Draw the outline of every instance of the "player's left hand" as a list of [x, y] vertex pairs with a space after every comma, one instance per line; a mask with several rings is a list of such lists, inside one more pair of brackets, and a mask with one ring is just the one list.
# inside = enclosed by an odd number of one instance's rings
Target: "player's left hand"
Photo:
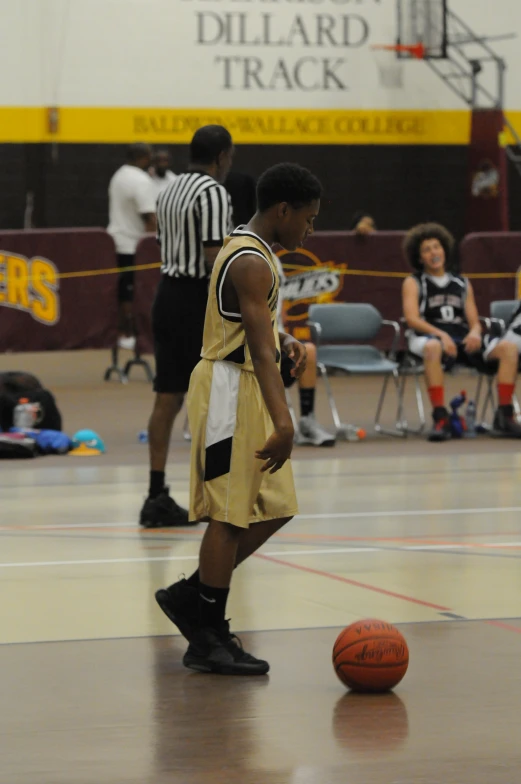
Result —
[[469, 332], [462, 342], [465, 348], [465, 351], [469, 354], [476, 353], [481, 349], [482, 341], [481, 336], [473, 332]]
[[286, 335], [283, 342], [282, 347], [290, 359], [294, 362], [294, 366], [291, 370], [291, 375], [296, 378], [300, 378], [306, 369], [307, 359], [307, 354], [306, 347], [292, 336], [290, 335]]

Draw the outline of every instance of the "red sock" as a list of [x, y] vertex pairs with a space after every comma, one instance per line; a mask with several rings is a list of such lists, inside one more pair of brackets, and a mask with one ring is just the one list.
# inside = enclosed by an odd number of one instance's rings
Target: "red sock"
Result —
[[498, 383], [497, 387], [498, 393], [499, 405], [504, 406], [511, 405], [515, 386], [514, 384], [506, 384]]
[[444, 386], [433, 386], [428, 388], [428, 392], [431, 403], [434, 408], [445, 407], [444, 396]]

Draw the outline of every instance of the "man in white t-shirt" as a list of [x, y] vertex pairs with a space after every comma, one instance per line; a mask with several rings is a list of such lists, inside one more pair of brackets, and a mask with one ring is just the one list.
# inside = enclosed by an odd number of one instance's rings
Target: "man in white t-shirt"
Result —
[[171, 170], [171, 156], [168, 150], [161, 149], [155, 153], [152, 166], [148, 170], [154, 186], [156, 200], [159, 195], [176, 177], [175, 173]]
[[120, 273], [118, 285], [118, 301], [119, 305], [118, 322], [118, 346], [132, 350], [135, 346], [135, 333], [132, 309], [134, 288], [134, 271], [126, 269], [134, 265], [135, 253], [139, 241], [145, 233], [156, 232], [155, 201], [155, 192], [152, 181], [147, 172], [151, 158], [151, 152], [148, 144], [136, 143], [129, 146], [127, 152], [127, 162], [116, 171], [109, 184], [109, 223], [107, 231], [113, 238], [116, 248], [118, 267], [126, 270]]

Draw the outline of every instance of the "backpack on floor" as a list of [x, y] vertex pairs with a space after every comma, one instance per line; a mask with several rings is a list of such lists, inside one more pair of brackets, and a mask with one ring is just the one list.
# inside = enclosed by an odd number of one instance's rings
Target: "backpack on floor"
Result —
[[41, 408], [42, 416], [36, 425], [39, 429], [62, 430], [62, 417], [52, 393], [44, 387], [34, 375], [24, 372], [2, 372], [0, 376], [0, 430], [7, 431], [13, 426], [13, 411], [21, 398], [26, 398], [31, 402], [39, 403]]
[[6, 433], [0, 433], [0, 459], [31, 458], [37, 456], [37, 445], [35, 439], [22, 434]]

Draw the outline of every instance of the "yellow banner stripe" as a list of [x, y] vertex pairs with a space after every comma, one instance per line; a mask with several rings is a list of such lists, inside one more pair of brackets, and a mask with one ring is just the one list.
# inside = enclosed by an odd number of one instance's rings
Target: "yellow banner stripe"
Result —
[[0, 142], [112, 143], [149, 142], [153, 144], [187, 144], [198, 127], [212, 123], [227, 126], [237, 144], [317, 144], [438, 145], [467, 145], [470, 138], [470, 111], [463, 110], [326, 109], [256, 109], [160, 108], [60, 107], [55, 109], [43, 107], [0, 107]]

